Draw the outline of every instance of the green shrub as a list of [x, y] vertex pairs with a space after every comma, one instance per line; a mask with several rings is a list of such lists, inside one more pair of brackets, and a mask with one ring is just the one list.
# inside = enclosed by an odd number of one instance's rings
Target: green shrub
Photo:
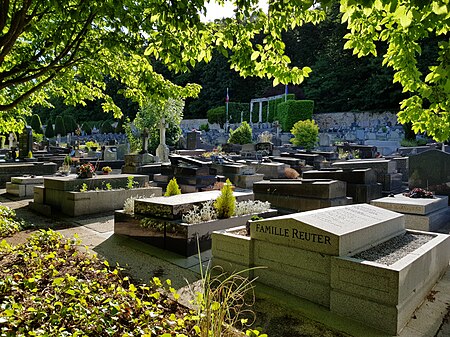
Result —
[[232, 184], [228, 178], [221, 190], [221, 194], [214, 203], [214, 207], [217, 213], [217, 217], [220, 219], [224, 218], [228, 218], [234, 215], [235, 211], [236, 198], [233, 194]]
[[166, 191], [164, 195], [164, 196], [168, 196], [177, 195], [181, 194], [181, 191], [179, 187], [175, 177], [169, 181]]
[[30, 125], [33, 131], [33, 133], [42, 134], [44, 133], [42, 126], [41, 120], [38, 114], [33, 114], [31, 118]]
[[65, 136], [66, 134], [66, 130], [62, 116], [57, 116], [55, 120], [55, 134], [58, 135]]
[[214, 108], [207, 111], [207, 115], [208, 121], [211, 124], [217, 123], [218, 124], [222, 127], [224, 126], [226, 113], [225, 106], [221, 106]]
[[0, 205], [0, 237], [5, 237], [10, 236], [23, 229], [23, 222], [16, 218], [16, 214], [14, 210], [4, 205]]
[[204, 124], [200, 125], [200, 130], [203, 131], [208, 132], [210, 129], [209, 124], [205, 123], [207, 124]]
[[280, 103], [277, 108], [277, 113], [282, 129], [285, 131], [291, 130], [294, 125], [297, 121], [312, 119], [313, 110], [314, 108], [314, 101], [310, 100], [289, 100], [286, 102]]
[[55, 135], [53, 127], [53, 124], [50, 118], [47, 122], [45, 132], [45, 137], [49, 138], [53, 138]]
[[245, 121], [235, 130], [230, 129], [228, 143], [237, 144], [247, 144], [252, 142], [252, 130], [249, 124]]
[[269, 103], [269, 118], [268, 122], [272, 122], [276, 120], [279, 120], [278, 111], [278, 105], [285, 102], [287, 99], [287, 101], [291, 100], [295, 100], [295, 94], [288, 94], [286, 99], [283, 97], [274, 100], [270, 100]]
[[66, 132], [66, 133], [70, 133], [75, 132], [76, 128], [77, 130], [77, 125], [75, 120], [74, 119], [71, 115], [64, 115], [63, 119]]
[[301, 146], [308, 150], [313, 149], [318, 140], [319, 127], [315, 124], [314, 120], [305, 120], [301, 121], [296, 122], [290, 132], [295, 136], [290, 141], [296, 146]]
[[42, 134], [37, 133], [33, 133], [33, 141], [37, 143], [41, 143], [43, 140], [44, 135]]

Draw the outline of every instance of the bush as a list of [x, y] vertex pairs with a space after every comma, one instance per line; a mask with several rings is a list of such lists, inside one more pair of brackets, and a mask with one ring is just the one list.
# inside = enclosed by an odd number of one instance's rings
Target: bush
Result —
[[44, 135], [42, 134], [37, 133], [33, 133], [33, 142], [40, 143], [43, 141]]
[[235, 211], [235, 207], [236, 199], [233, 194], [233, 190], [232, 185], [228, 178], [226, 182], [221, 190], [221, 194], [214, 203], [214, 207], [217, 213], [217, 217], [220, 219], [224, 218], [228, 218], [234, 215]]
[[30, 125], [33, 131], [33, 133], [42, 134], [44, 133], [39, 115], [35, 114], [33, 114], [30, 123]]
[[181, 194], [181, 191], [175, 177], [169, 181], [166, 191], [164, 195], [164, 196], [168, 196], [177, 195]]
[[225, 106], [221, 106], [214, 108], [207, 111], [207, 115], [208, 121], [211, 124], [217, 123], [218, 124], [222, 127], [224, 126], [226, 113]]
[[252, 143], [252, 130], [250, 126], [247, 122], [244, 121], [239, 127], [235, 130], [230, 129], [228, 143], [237, 144], [245, 144]]
[[62, 116], [57, 116], [55, 122], [55, 134], [58, 135], [65, 136], [66, 134], [66, 130]]
[[[285, 98], [283, 97], [279, 97], [281, 98], [274, 99], [270, 101], [269, 102], [269, 118], [268, 122], [272, 122], [278, 120], [280, 120], [280, 117], [278, 115], [278, 105], [285, 102]], [[295, 94], [289, 94], [287, 95], [287, 99], [288, 101], [292, 100], [295, 100]]]
[[45, 137], [49, 138], [53, 138], [55, 135], [52, 122], [50, 119], [47, 122], [45, 132]]
[[301, 146], [308, 150], [313, 149], [318, 140], [318, 136], [319, 130], [317, 124], [315, 124], [314, 120], [307, 120], [301, 121], [296, 122], [290, 132], [295, 136], [290, 141], [296, 146]]
[[201, 125], [200, 126], [200, 130], [203, 131], [208, 132], [210, 129], [209, 124], [203, 124]]
[[282, 129], [285, 131], [291, 130], [294, 125], [297, 121], [312, 119], [312, 117], [314, 106], [314, 101], [310, 100], [289, 100], [286, 102], [280, 103], [277, 108], [277, 113]]
[[0, 237], [5, 237], [10, 236], [22, 230], [24, 223], [16, 218], [16, 214], [14, 210], [6, 206], [0, 205]]
[[75, 120], [72, 116], [68, 115], [64, 115], [64, 119], [63, 117], [66, 133], [70, 133], [75, 132], [75, 131], [77, 128], [77, 124]]

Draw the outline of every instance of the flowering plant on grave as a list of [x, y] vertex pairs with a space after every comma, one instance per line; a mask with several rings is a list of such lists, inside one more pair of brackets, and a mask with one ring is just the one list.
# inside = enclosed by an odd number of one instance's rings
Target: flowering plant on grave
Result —
[[88, 173], [93, 173], [95, 172], [95, 168], [93, 164], [89, 162], [81, 165], [80, 166], [78, 170], [79, 174]]
[[106, 173], [108, 173], [112, 171], [111, 167], [109, 166], [104, 166], [103, 168], [102, 166], [102, 171]]

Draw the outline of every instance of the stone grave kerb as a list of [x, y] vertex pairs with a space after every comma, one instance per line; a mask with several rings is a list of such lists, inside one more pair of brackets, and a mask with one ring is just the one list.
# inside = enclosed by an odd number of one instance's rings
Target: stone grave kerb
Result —
[[281, 216], [263, 220], [259, 220], [251, 223], [251, 238], [254, 239], [334, 256], [346, 256], [358, 253], [405, 232], [405, 226], [404, 215], [367, 204], [340, 206]]

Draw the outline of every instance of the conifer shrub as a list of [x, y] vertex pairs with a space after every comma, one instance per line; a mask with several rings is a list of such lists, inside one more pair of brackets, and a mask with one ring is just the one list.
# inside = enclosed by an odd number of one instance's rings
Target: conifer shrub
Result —
[[62, 136], [66, 135], [66, 130], [62, 116], [57, 116], [55, 120], [55, 134], [58, 135], [58, 134]]
[[227, 179], [226, 182], [221, 190], [221, 194], [214, 203], [214, 207], [216, 210], [218, 219], [228, 218], [234, 215], [235, 211], [236, 199], [233, 194], [233, 190], [232, 185], [229, 179]]
[[169, 181], [166, 191], [164, 195], [164, 196], [168, 196], [177, 195], [181, 194], [181, 191], [179, 187], [175, 177]]
[[35, 114], [33, 114], [31, 118], [30, 125], [31, 126], [34, 133], [42, 134], [44, 133], [43, 130], [41, 121], [39, 115]]
[[249, 124], [245, 121], [235, 130], [230, 129], [228, 143], [237, 144], [245, 144], [252, 143], [252, 130]]
[[52, 122], [50, 119], [47, 122], [45, 132], [45, 137], [49, 138], [53, 138], [55, 135]]

